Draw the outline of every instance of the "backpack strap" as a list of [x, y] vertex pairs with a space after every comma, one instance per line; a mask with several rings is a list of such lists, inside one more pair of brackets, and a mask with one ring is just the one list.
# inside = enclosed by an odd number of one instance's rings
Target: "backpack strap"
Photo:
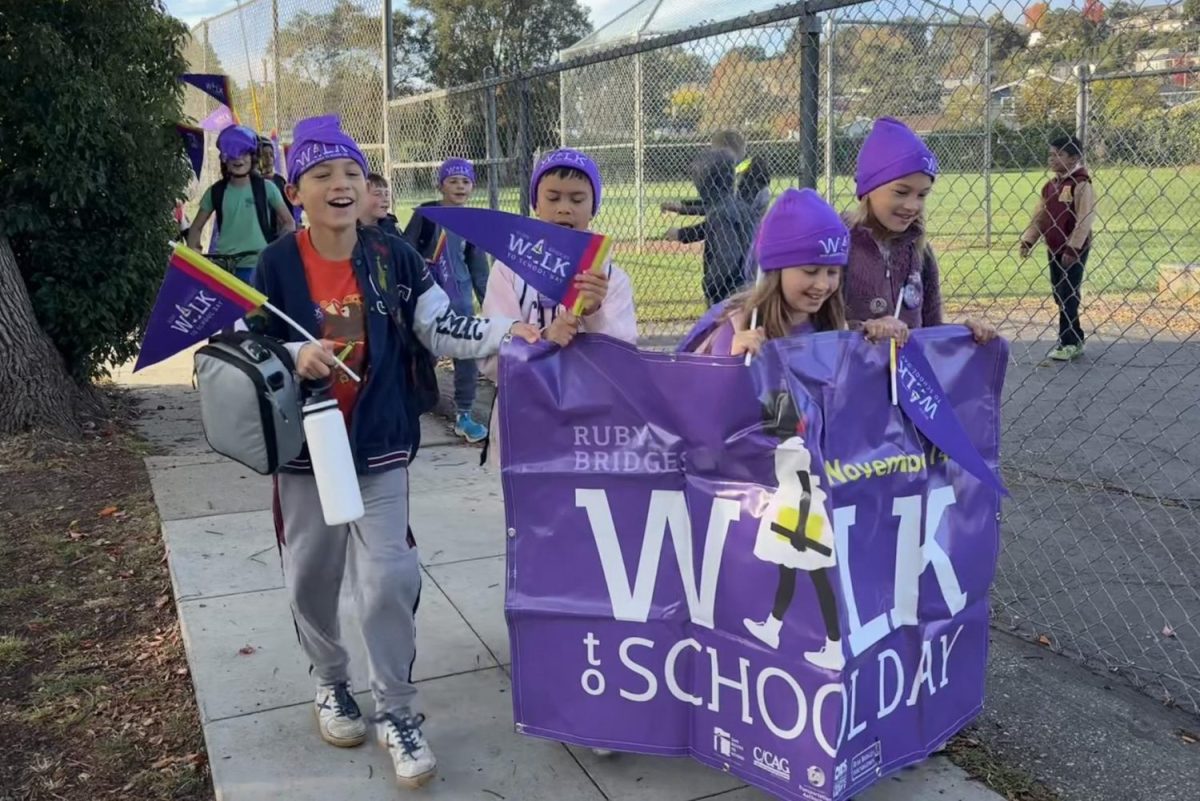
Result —
[[276, 237], [276, 233], [272, 211], [267, 200], [266, 182], [262, 177], [251, 174], [250, 181], [258, 222], [265, 240], [270, 244]]
[[223, 226], [223, 205], [227, 184], [227, 180], [223, 178], [212, 185], [210, 192], [210, 196], [216, 218], [216, 222], [217, 230], [220, 231]]
[[411, 242], [415, 250], [426, 260], [431, 258], [436, 245], [437, 231], [437, 224], [423, 215], [419, 206], [414, 211], [414, 216], [419, 219], [415, 240]]

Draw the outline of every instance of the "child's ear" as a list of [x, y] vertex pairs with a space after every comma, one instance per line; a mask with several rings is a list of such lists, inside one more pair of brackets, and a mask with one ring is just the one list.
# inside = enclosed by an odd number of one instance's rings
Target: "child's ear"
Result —
[[285, 193], [289, 202], [294, 206], [300, 205], [299, 200], [299, 192], [297, 184], [288, 183], [285, 187]]

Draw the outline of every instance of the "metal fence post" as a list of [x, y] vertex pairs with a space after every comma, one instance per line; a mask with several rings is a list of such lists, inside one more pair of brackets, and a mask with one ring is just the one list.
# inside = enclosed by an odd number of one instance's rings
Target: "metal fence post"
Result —
[[[499, 186], [498, 173], [500, 166], [500, 154], [497, 119], [496, 86], [490, 84], [485, 91], [485, 104], [486, 156], [488, 163], [488, 197], [489, 209], [499, 210]], [[494, 73], [491, 67], [487, 67], [484, 73], [489, 77], [493, 77]]]
[[392, 5], [391, 0], [383, 0], [382, 42], [384, 65], [384, 83], [381, 101], [381, 128], [383, 151], [383, 160], [384, 174], [389, 185], [394, 183], [395, 177], [392, 172], [389, 117], [390, 117], [390, 103], [393, 93], [393, 54]]
[[385, 100], [391, 100], [394, 96], [394, 17], [392, 0], [384, 0], [383, 7], [383, 33], [385, 77]]
[[642, 252], [645, 242], [645, 185], [644, 176], [645, 134], [643, 100], [643, 67], [642, 54], [634, 54], [634, 160], [636, 205], [636, 220], [635, 218], [637, 251]]
[[992, 145], [993, 135], [992, 112], [992, 49], [991, 32], [990, 27], [985, 31], [983, 88], [984, 96], [984, 197], [985, 219], [985, 245], [989, 250], [992, 246], [993, 234], [992, 203]]
[[800, 18], [799, 29], [801, 34], [800, 61], [801, 84], [800, 91], [800, 143], [799, 186], [815, 188], [818, 174], [818, 141], [819, 135], [818, 118], [819, 114], [820, 48], [820, 22], [814, 13], [806, 13]]
[[827, 16], [825, 30], [826, 61], [825, 68], [825, 165], [826, 197], [829, 203], [836, 208], [835, 170], [835, 133], [836, 129], [834, 117], [834, 59], [835, 14], [831, 11]]
[[527, 217], [530, 213], [531, 203], [529, 184], [533, 167], [533, 148], [531, 114], [531, 102], [529, 81], [528, 77], [521, 77], [518, 82], [518, 151], [516, 155], [520, 197], [520, 214]]
[[1090, 76], [1085, 62], [1075, 66], [1074, 71], [1077, 81], [1076, 114], [1076, 135], [1086, 151], [1087, 143], [1089, 104], [1089, 90]]

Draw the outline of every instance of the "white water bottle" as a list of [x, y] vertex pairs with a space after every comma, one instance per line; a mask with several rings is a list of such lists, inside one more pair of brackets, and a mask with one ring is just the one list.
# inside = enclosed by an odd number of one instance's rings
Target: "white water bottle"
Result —
[[365, 513], [357, 474], [349, 442], [344, 418], [335, 399], [323, 388], [312, 395], [302, 409], [303, 426], [325, 523], [330, 526], [342, 525], [360, 519]]

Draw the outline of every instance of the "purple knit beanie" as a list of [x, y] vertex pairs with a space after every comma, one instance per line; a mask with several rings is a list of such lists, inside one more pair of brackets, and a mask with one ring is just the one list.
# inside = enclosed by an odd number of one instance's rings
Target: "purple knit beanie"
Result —
[[254, 153], [257, 149], [257, 134], [250, 128], [240, 125], [234, 125], [224, 128], [217, 136], [217, 146], [220, 157], [224, 160], [233, 160], [245, 155]]
[[849, 232], [838, 213], [814, 190], [789, 188], [782, 193], [765, 215], [760, 225], [755, 244], [755, 254], [762, 271], [780, 270], [791, 267], [817, 265], [830, 266], [845, 266], [848, 260]]
[[447, 179], [454, 176], [459, 176], [467, 178], [472, 184], [476, 183], [476, 176], [472, 163], [466, 159], [458, 158], [449, 158], [443, 162], [438, 171], [437, 176], [437, 184], [439, 189]]
[[304, 172], [325, 161], [343, 158], [352, 159], [359, 165], [365, 175], [369, 171], [365, 156], [353, 138], [343, 132], [337, 114], [307, 118], [299, 121], [294, 128], [293, 144], [288, 154], [288, 180], [296, 185]]
[[539, 161], [534, 169], [530, 183], [530, 198], [531, 206], [536, 209], [538, 184], [545, 173], [560, 168], [569, 168], [577, 170], [586, 175], [593, 189], [592, 217], [596, 215], [600, 207], [602, 188], [602, 184], [598, 167], [590, 157], [579, 151], [567, 147], [550, 152]]
[[920, 137], [898, 119], [883, 117], [876, 120], [871, 131], [864, 141], [858, 153], [856, 172], [856, 193], [859, 200], [875, 189], [897, 179], [916, 173], [923, 173], [935, 179], [938, 172], [937, 158]]

